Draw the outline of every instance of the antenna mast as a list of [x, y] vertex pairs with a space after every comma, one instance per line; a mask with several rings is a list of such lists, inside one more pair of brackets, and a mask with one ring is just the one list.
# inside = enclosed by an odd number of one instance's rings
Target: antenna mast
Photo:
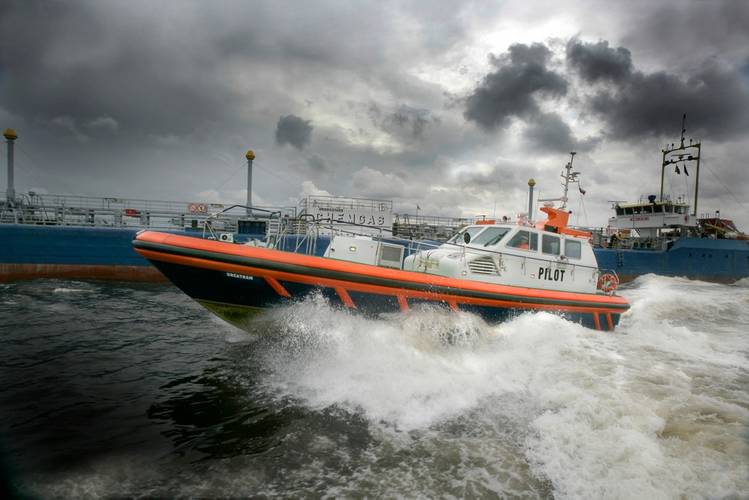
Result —
[[567, 204], [568, 198], [568, 191], [570, 182], [578, 182], [578, 178], [581, 172], [572, 172], [572, 166], [576, 152], [570, 152], [571, 157], [569, 162], [565, 166], [566, 173], [563, 171], [561, 175], [564, 181], [563, 185], [564, 189], [563, 197], [561, 198], [562, 204], [560, 208], [565, 209]]
[[[566, 209], [568, 198], [568, 192], [570, 183], [579, 183], [579, 178], [580, 172], [572, 171], [572, 166], [576, 152], [570, 152], [570, 161], [565, 166], [561, 174], [563, 181], [562, 185], [564, 189], [563, 196], [559, 198], [538, 199], [539, 202], [548, 202], [561, 201], [562, 203], [559, 209]], [[584, 195], [584, 192], [581, 188], [581, 191]]]
[[663, 201], [664, 197], [664, 186], [665, 168], [671, 165], [675, 165], [675, 172], [680, 175], [679, 163], [681, 163], [686, 175], [689, 175], [686, 166], [694, 161], [696, 169], [694, 196], [693, 216], [697, 217], [697, 212], [700, 166], [701, 144], [690, 139], [686, 146], [684, 136], [686, 131], [685, 124], [686, 114], [684, 114], [682, 120], [682, 126], [680, 143], [677, 147], [673, 143], [662, 150], [663, 155], [660, 194], [660, 200]]

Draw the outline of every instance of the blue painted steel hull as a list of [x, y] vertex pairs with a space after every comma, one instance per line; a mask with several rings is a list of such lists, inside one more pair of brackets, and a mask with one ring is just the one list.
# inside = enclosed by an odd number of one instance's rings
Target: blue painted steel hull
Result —
[[602, 248], [594, 249], [599, 268], [616, 271], [622, 281], [629, 281], [638, 276], [650, 273], [667, 276], [678, 276], [716, 282], [732, 282], [745, 277], [749, 277], [749, 242], [742, 240], [695, 238], [683, 238], [674, 242], [668, 250], [637, 250]]
[[[0, 228], [0, 280], [42, 277], [96, 278], [145, 280], [164, 279], [150, 263], [135, 252], [131, 243], [138, 229], [119, 228], [49, 226], [2, 224]], [[670, 276], [681, 276], [712, 281], [729, 282], [749, 276], [749, 242], [739, 240], [728, 240], [685, 238], [675, 242], [668, 251], [595, 249], [599, 267], [616, 271], [622, 280], [627, 281], [648, 273]], [[305, 251], [306, 245], [297, 248], [297, 237], [286, 239], [283, 251]], [[329, 242], [329, 237], [320, 236], [316, 243], [314, 255], [322, 255]], [[201, 232], [185, 233], [200, 237]]]
[[134, 251], [131, 242], [139, 229], [86, 227], [18, 225], [16, 224], [0, 225], [0, 263], [9, 264], [48, 264], [149, 266], [149, 262]]

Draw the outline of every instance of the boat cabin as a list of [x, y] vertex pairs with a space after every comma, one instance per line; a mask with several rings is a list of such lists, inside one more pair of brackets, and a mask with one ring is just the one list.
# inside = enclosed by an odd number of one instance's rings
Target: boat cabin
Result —
[[657, 237], [660, 230], [687, 227], [695, 227], [699, 224], [697, 218], [690, 214], [690, 205], [681, 201], [673, 202], [669, 199], [656, 201], [655, 196], [651, 195], [648, 200], [635, 203], [614, 203], [613, 208], [616, 216], [609, 218], [609, 227], [619, 231], [624, 230], [636, 230], [639, 236], [653, 238]]
[[594, 293], [599, 275], [595, 256], [589, 241], [590, 234], [566, 227], [568, 213], [555, 209], [544, 207], [550, 216], [548, 220], [532, 225], [520, 223], [514, 224], [476, 224], [467, 226], [438, 248], [422, 251], [406, 257], [402, 269], [449, 277], [516, 286]]

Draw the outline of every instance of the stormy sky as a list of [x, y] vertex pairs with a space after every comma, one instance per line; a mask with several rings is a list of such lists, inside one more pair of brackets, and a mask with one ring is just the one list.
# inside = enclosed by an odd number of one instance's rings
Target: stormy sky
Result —
[[[699, 212], [719, 210], [749, 230], [749, 2], [742, 0], [463, 2], [435, 0], [356, 2], [330, 1], [73, 1], [1, 0], [0, 5], [0, 128], [12, 127], [19, 133], [15, 189], [55, 193], [191, 201], [232, 202], [245, 200], [245, 150], [256, 151], [253, 197], [259, 205], [290, 205], [309, 193], [393, 199], [398, 212], [440, 215], [513, 215], [526, 209], [527, 178], [534, 177], [543, 197], [559, 196], [559, 173], [573, 151], [586, 196], [572, 195], [569, 205], [578, 224], [605, 225], [611, 200], [633, 200], [659, 190], [661, 148], [679, 139], [682, 113], [687, 113], [687, 137], [703, 141]], [[692, 198], [694, 177], [667, 171], [666, 192]], [[4, 159], [0, 188], [5, 189]]]

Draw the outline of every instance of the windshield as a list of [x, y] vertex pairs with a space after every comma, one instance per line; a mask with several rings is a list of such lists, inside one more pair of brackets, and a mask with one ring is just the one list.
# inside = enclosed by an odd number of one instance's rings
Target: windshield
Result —
[[468, 233], [471, 237], [471, 243], [473, 243], [473, 238], [480, 232], [485, 228], [478, 226], [470, 226], [464, 230], [459, 232], [447, 241], [447, 243], [462, 244], [464, 241], [464, 233]]
[[474, 238], [470, 243], [476, 245], [492, 246], [498, 243], [509, 230], [509, 228], [501, 227], [489, 227], [483, 232]]

